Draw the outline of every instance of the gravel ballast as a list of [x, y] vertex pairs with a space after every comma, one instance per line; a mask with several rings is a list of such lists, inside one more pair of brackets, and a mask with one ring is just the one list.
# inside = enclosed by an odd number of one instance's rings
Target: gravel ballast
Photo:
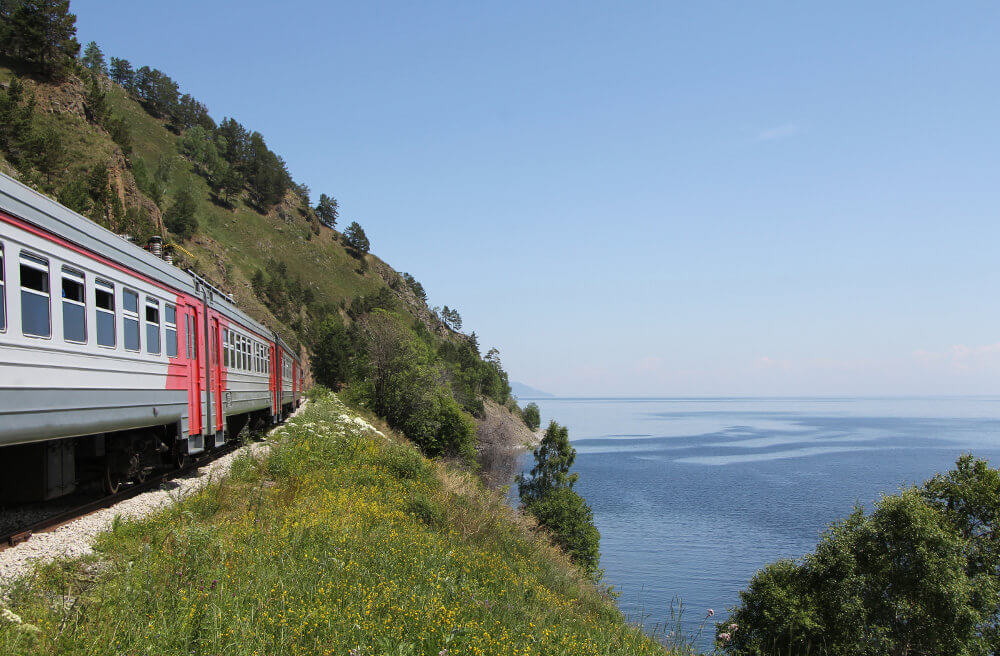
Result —
[[[269, 434], [264, 440], [246, 445], [209, 463], [187, 476], [174, 479], [160, 489], [146, 492], [72, 521], [51, 531], [35, 534], [27, 541], [0, 552], [0, 586], [27, 574], [37, 565], [47, 563], [57, 559], [79, 557], [91, 554], [94, 540], [100, 533], [110, 529], [117, 516], [123, 519], [137, 519], [158, 511], [172, 503], [190, 495], [211, 482], [225, 476], [235, 458], [247, 453], [257, 458], [264, 456], [270, 448]], [[304, 407], [304, 403], [292, 416], [297, 415]]]

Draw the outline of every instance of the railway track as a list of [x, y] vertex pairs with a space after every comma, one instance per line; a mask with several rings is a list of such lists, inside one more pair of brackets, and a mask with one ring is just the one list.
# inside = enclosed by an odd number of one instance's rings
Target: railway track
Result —
[[173, 479], [195, 471], [216, 459], [234, 451], [241, 445], [237, 440], [218, 449], [191, 459], [181, 467], [158, 473], [141, 482], [135, 483], [117, 493], [90, 500], [65, 510], [60, 510], [40, 520], [12, 529], [8, 529], [0, 535], [0, 552], [28, 540], [35, 534], [51, 531], [77, 519], [99, 510], [104, 509], [148, 491], [155, 490], [165, 483]]

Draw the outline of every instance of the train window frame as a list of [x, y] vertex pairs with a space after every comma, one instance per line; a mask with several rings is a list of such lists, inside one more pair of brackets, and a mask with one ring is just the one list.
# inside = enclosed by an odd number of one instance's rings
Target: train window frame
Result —
[[[51, 273], [48, 259], [22, 249], [19, 254], [19, 286], [21, 293], [21, 332], [23, 336], [35, 339], [52, 339], [51, 278]], [[46, 303], [47, 333], [34, 333], [25, 331], [25, 294], [44, 298]], [[42, 274], [45, 290], [40, 290], [30, 287], [26, 287], [24, 281], [24, 267], [26, 267]]]
[[4, 244], [0, 241], [0, 333], [7, 332], [6, 290], [5, 257]]
[[[97, 278], [94, 283], [95, 328], [97, 345], [102, 348], [113, 349], [117, 347], [117, 318], [115, 284], [109, 281]], [[102, 317], [110, 317], [111, 343], [103, 343]], [[99, 294], [104, 294], [110, 296], [110, 308], [103, 307], [99, 300]]]
[[230, 352], [229, 345], [230, 335], [230, 331], [227, 329], [223, 329], [223, 363], [225, 368], [229, 369], [231, 365]]
[[[159, 300], [152, 297], [146, 296], [144, 306], [144, 325], [146, 329], [146, 354], [153, 355], [159, 356], [162, 352], [162, 320]], [[152, 340], [155, 335], [155, 346]], [[153, 316], [154, 320], [149, 319]]]
[[194, 340], [195, 336], [193, 312], [185, 312], [185, 324], [187, 333], [186, 338], [187, 354], [187, 358], [189, 361], [194, 359]]
[[[177, 309], [176, 305], [164, 303], [163, 321], [164, 331], [164, 350], [168, 358], [176, 359], [178, 357], [177, 322]], [[169, 319], [172, 313], [174, 320]]]
[[[142, 343], [142, 334], [140, 322], [139, 307], [139, 295], [137, 291], [123, 287], [122, 294], [123, 328], [123, 343], [125, 350], [137, 353], [141, 351]], [[130, 322], [134, 324], [135, 348], [129, 348], [129, 329]], [[135, 300], [135, 310], [130, 310], [127, 304], [127, 300], [131, 295]]]
[[[83, 272], [64, 265], [61, 270], [60, 286], [62, 307], [63, 331], [63, 341], [76, 344], [88, 344], [86, 289], [86, 277]], [[71, 337], [68, 332], [71, 328], [82, 330], [82, 338], [73, 338], [79, 337], [79, 333]], [[67, 289], [67, 282], [75, 288], [70, 293]], [[72, 298], [67, 295], [69, 293], [75, 294], [78, 298]], [[77, 313], [75, 317], [71, 315]]]

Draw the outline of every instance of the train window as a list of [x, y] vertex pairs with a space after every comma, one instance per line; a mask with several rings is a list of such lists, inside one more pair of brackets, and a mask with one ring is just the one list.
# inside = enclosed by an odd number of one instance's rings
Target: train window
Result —
[[165, 334], [165, 349], [167, 357], [176, 358], [178, 354], [177, 340], [176, 307], [172, 305], [164, 305], [164, 312]]
[[124, 330], [124, 345], [127, 350], [134, 351], [140, 351], [140, 330], [138, 310], [138, 294], [132, 290], [125, 289], [122, 294], [123, 298]]
[[226, 328], [223, 332], [223, 353], [224, 365], [227, 369], [231, 367], [230, 348], [230, 331]]
[[112, 283], [98, 279], [95, 283], [95, 296], [97, 343], [101, 346], [112, 347], [116, 346], [116, 327], [115, 314], [114, 287]]
[[51, 337], [50, 294], [48, 264], [46, 260], [22, 251], [20, 258], [21, 309], [22, 319], [22, 331], [24, 335], [47, 338]]
[[62, 271], [63, 327], [64, 339], [71, 342], [83, 343], [87, 342], [86, 325], [85, 282], [83, 273], [64, 267]]
[[5, 303], [6, 299], [5, 292], [4, 256], [3, 244], [0, 244], [0, 332], [6, 331], [6, 310]]
[[146, 330], [147, 352], [156, 355], [160, 354], [160, 314], [159, 303], [154, 299], [147, 297], [145, 310]]
[[189, 360], [194, 359], [194, 322], [191, 314], [186, 315], [187, 347], [187, 356]]

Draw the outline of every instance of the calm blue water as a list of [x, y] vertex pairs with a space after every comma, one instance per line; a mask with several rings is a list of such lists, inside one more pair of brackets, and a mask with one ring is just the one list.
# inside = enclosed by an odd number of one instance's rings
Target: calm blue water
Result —
[[857, 501], [869, 508], [876, 498], [950, 468], [962, 452], [971, 452], [1000, 466], [1000, 397], [867, 399], [863, 398], [533, 399], [541, 408], [544, 427], [551, 418], [567, 426], [578, 454], [575, 469], [581, 476], [576, 488], [591, 504], [601, 536], [602, 565], [608, 582], [623, 592], [618, 604], [630, 619], [651, 625], [663, 620], [674, 595], [684, 600], [687, 632], [695, 630], [708, 607], [722, 614], [738, 601], [738, 593], [760, 567], [781, 557], [798, 557], [814, 549], [819, 533], [828, 523], [849, 513]]

